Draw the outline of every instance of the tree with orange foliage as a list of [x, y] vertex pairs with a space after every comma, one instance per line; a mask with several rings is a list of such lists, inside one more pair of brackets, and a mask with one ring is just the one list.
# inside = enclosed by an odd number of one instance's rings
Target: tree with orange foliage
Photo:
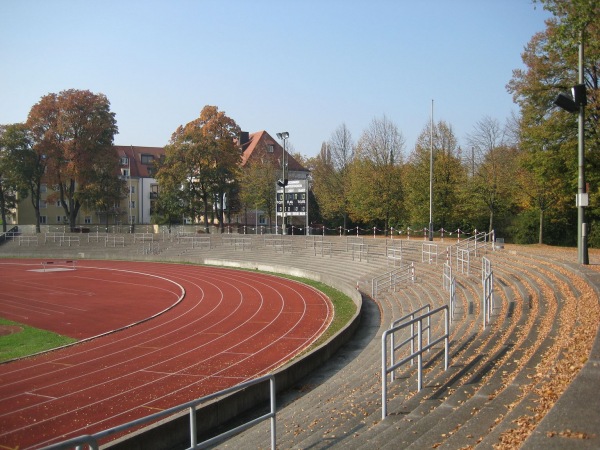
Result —
[[172, 193], [178, 193], [186, 208], [188, 216], [195, 220], [198, 216], [198, 204], [202, 202], [205, 228], [207, 232], [210, 209], [216, 214], [222, 232], [224, 228], [224, 208], [226, 201], [230, 201], [235, 190], [241, 157], [240, 152], [236, 145], [235, 139], [239, 136], [240, 129], [236, 122], [215, 106], [207, 106], [202, 109], [199, 117], [183, 126], [179, 126], [172, 136], [169, 144], [165, 148], [165, 159], [161, 164], [157, 177], [161, 185], [161, 190], [167, 189]]
[[114, 136], [117, 132], [115, 114], [110, 111], [110, 104], [105, 95], [93, 93], [87, 90], [70, 89], [56, 94], [52, 93], [45, 96], [31, 109], [26, 123], [32, 133], [36, 152], [45, 156], [47, 163], [47, 182], [53, 187], [69, 221], [71, 232], [75, 228], [77, 215], [84, 199], [90, 200], [89, 189], [104, 174], [113, 170], [115, 174], [119, 159], [113, 144]]

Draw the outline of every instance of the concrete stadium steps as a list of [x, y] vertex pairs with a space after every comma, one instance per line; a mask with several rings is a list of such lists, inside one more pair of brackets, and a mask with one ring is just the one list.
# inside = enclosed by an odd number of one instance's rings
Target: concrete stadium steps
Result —
[[[409, 415], [415, 423], [405, 430], [396, 424], [392, 432], [388, 429], [364, 445], [376, 445], [382, 448], [458, 448], [480, 444], [487, 448], [497, 443], [502, 432], [514, 426], [512, 421], [524, 414], [529, 413], [536, 400], [531, 388], [526, 389], [524, 394], [522, 387], [531, 385], [530, 377], [544, 356], [552, 352], [560, 328], [556, 326], [559, 309], [553, 311], [543, 296], [533, 300], [541, 303], [535, 311], [522, 310], [521, 317], [506, 338], [497, 333], [497, 339], [503, 339], [502, 347], [488, 359], [486, 366], [487, 375], [473, 374], [470, 379], [442, 404], [420, 421], [417, 408]], [[558, 286], [548, 277], [538, 278], [537, 269], [528, 268], [535, 273], [528, 281], [541, 289], [552, 289], [562, 295], [573, 294], [572, 285]], [[553, 323], [546, 334], [540, 336], [540, 329], [548, 329], [541, 324], [545, 321]], [[521, 276], [527, 277], [527, 266], [521, 265], [519, 269]], [[518, 287], [522, 298], [524, 289]], [[478, 378], [486, 382], [472, 382]], [[484, 339], [484, 333], [479, 337]]]
[[[472, 314], [473, 320], [464, 322], [476, 324], [472, 334], [461, 332], [461, 340], [454, 329], [452, 350], [454, 371], [443, 372], [437, 363], [426, 376], [426, 386], [422, 393], [414, 393], [414, 379], [399, 379], [394, 389], [390, 389], [389, 411], [397, 410], [384, 421], [380, 421], [380, 402], [373, 397], [379, 394], [380, 375], [373, 370], [354, 385], [344, 385], [345, 403], [336, 403], [330, 389], [314, 395], [313, 406], [305, 407], [305, 397], [284, 409], [279, 415], [281, 424], [287, 423], [291, 430], [279, 435], [279, 445], [286, 448], [324, 448], [343, 445], [350, 448], [396, 448], [401, 447], [420, 448], [437, 446], [453, 448], [480, 443], [490, 446], [497, 443], [501, 432], [513, 426], [512, 419], [530, 410], [535, 400], [531, 394], [523, 396], [522, 387], [530, 382], [529, 378], [554, 341], [556, 326], [540, 337], [543, 322], [555, 324], [558, 311], [551, 304], [554, 300], [541, 294], [548, 291], [559, 292], [570, 285], [557, 286], [550, 277], [540, 277], [536, 268], [526, 264], [518, 265], [511, 261], [512, 267], [504, 271], [495, 262], [496, 296], [502, 296], [501, 306], [496, 302], [492, 322], [484, 333], [477, 330], [481, 322], [480, 314]], [[472, 276], [460, 280], [467, 303], [479, 304], [480, 298], [476, 292], [480, 284], [479, 277]], [[370, 345], [361, 356], [361, 368], [380, 365], [380, 355], [366, 357], [368, 351], [378, 351]], [[304, 420], [295, 412], [289, 417], [280, 417], [288, 411], [311, 410]], [[247, 443], [245, 434], [241, 441], [231, 441], [227, 446], [234, 447], [241, 442]], [[368, 383], [371, 376], [377, 377], [377, 383]], [[300, 439], [307, 432], [309, 437]], [[289, 433], [295, 434], [290, 441]]]
[[[439, 445], [448, 448], [457, 448], [468, 445], [475, 445], [475, 440], [485, 433], [489, 426], [488, 424], [481, 430], [487, 404], [497, 391], [508, 371], [504, 368], [500, 370], [496, 369], [502, 358], [506, 358], [515, 346], [511, 340], [515, 338], [516, 326], [522, 327], [527, 315], [520, 315], [516, 321], [502, 321], [502, 317], [496, 317], [487, 330], [477, 338], [487, 340], [484, 348], [475, 348], [464, 353], [482, 357], [478, 360], [465, 361], [464, 367], [470, 370], [466, 373], [461, 373], [460, 379], [446, 386], [443, 392], [434, 392], [425, 403], [433, 403], [446, 393], [446, 399], [419, 422], [419, 409], [424, 409], [421, 405], [409, 414], [411, 426], [404, 430], [397, 425], [391, 440], [396, 444], [405, 447], [421, 448]], [[486, 409], [492, 412], [494, 422], [497, 418], [496, 407]], [[464, 439], [458, 443], [457, 438], [462, 432]], [[387, 436], [383, 436], [384, 449], [387, 444]], [[514, 294], [506, 291], [507, 299]], [[498, 331], [489, 331], [492, 326], [496, 327]], [[458, 361], [452, 365], [464, 366]], [[503, 339], [499, 345], [497, 339]]]
[[[368, 299], [371, 278], [394, 268], [385, 252], [390, 240], [366, 238], [370, 250], [364, 259], [352, 255], [344, 238], [324, 237], [331, 241], [332, 255], [318, 256], [302, 236], [291, 237], [291, 253], [265, 244], [264, 238], [254, 235], [250, 249], [242, 250], [224, 244], [221, 237], [215, 237], [213, 249], [189, 248], [167, 240], [158, 254], [136, 254], [132, 240], [123, 248], [105, 248], [104, 244], [92, 243], [72, 248], [46, 244], [22, 249], [12, 241], [0, 246], [0, 255], [75, 258], [83, 251], [86, 258], [101, 258], [199, 262], [205, 259], [261, 263], [307, 269], [333, 276], [353, 286], [358, 282], [363, 293], [364, 313], [356, 338], [339, 351], [326, 366], [278, 399], [278, 447], [283, 448], [406, 448], [458, 448], [470, 446], [493, 447], [502, 440], [509, 449], [511, 436], [503, 434], [516, 427], [515, 420], [531, 414], [539, 405], [540, 393], [564, 354], [563, 341], [574, 338], [579, 311], [573, 312], [572, 300], [578, 298], [580, 275], [566, 264], [561, 264], [541, 253], [504, 250], [488, 254], [495, 276], [494, 305], [491, 323], [482, 331], [481, 288], [481, 260], [471, 261], [471, 275], [454, 274], [457, 279], [457, 309], [451, 329], [450, 368], [445, 372], [438, 348], [425, 360], [424, 389], [417, 394], [415, 369], [409, 366], [399, 371], [395, 382], [389, 384], [388, 419], [381, 421], [381, 336], [392, 320], [429, 302], [433, 307], [447, 303], [448, 295], [442, 288], [442, 269], [444, 250], [441, 245], [437, 264], [421, 264], [421, 241], [402, 241], [406, 263], [415, 262], [417, 281], [380, 294], [375, 303]], [[223, 444], [218, 448], [268, 448], [268, 424], [261, 424]]]

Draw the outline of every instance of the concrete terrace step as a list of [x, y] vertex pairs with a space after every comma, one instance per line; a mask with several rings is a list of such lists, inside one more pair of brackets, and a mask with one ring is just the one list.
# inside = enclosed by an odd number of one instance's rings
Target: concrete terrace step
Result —
[[[458, 448], [475, 445], [478, 441], [490, 446], [498, 442], [498, 434], [510, 424], [515, 414], [509, 414], [504, 417], [506, 405], [511, 405], [512, 412], [523, 414], [532, 404], [531, 395], [521, 398], [521, 385], [528, 382], [528, 377], [533, 369], [530, 363], [515, 365], [516, 373], [512, 382], [507, 387], [502, 379], [507, 377], [509, 364], [504, 364], [491, 374], [484, 385], [465, 399], [457, 402], [450, 398], [444, 402], [447, 406], [441, 405], [423, 419], [404, 431], [396, 425], [392, 433], [387, 430], [378, 437], [378, 441], [369, 441], [370, 446], [382, 444], [381, 448], [397, 448], [397, 446], [412, 448], [440, 447], [447, 448]], [[535, 354], [540, 354], [551, 345], [552, 339], [544, 339], [545, 345], [539, 344]], [[491, 428], [497, 431], [492, 437], [483, 439]], [[534, 364], [538, 363], [538, 358], [532, 357], [528, 360]], [[529, 344], [536, 345], [537, 339], [529, 339]], [[518, 358], [517, 352], [513, 352], [511, 358]], [[530, 329], [535, 330], [538, 319]], [[496, 355], [491, 360], [498, 360], [500, 355]]]

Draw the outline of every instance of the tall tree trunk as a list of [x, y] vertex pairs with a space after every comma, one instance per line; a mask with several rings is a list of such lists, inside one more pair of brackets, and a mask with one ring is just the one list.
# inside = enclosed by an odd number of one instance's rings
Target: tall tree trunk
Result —
[[222, 234], [224, 231], [224, 221], [225, 217], [224, 210], [224, 193], [219, 193], [219, 205], [217, 206], [218, 218], [220, 226], [220, 230]]
[[208, 219], [209, 210], [208, 212], [208, 202], [207, 195], [205, 192], [202, 196], [204, 208], [204, 219], [205, 231], [208, 235], [209, 232]]
[[541, 244], [543, 243], [543, 225], [544, 211], [541, 207], [540, 209], [539, 224], [539, 228], [538, 243]]
[[3, 233], [7, 231], [6, 220], [6, 213], [4, 191], [2, 183], [0, 181], [0, 204], [1, 216]]

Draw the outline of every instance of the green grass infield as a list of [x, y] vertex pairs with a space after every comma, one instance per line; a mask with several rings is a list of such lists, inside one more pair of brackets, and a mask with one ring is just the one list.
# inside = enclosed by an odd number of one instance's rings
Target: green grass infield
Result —
[[60, 335], [50, 332], [0, 318], [0, 327], [4, 332], [0, 334], [0, 362], [3, 362], [23, 357], [55, 348], [78, 341], [76, 339]]

